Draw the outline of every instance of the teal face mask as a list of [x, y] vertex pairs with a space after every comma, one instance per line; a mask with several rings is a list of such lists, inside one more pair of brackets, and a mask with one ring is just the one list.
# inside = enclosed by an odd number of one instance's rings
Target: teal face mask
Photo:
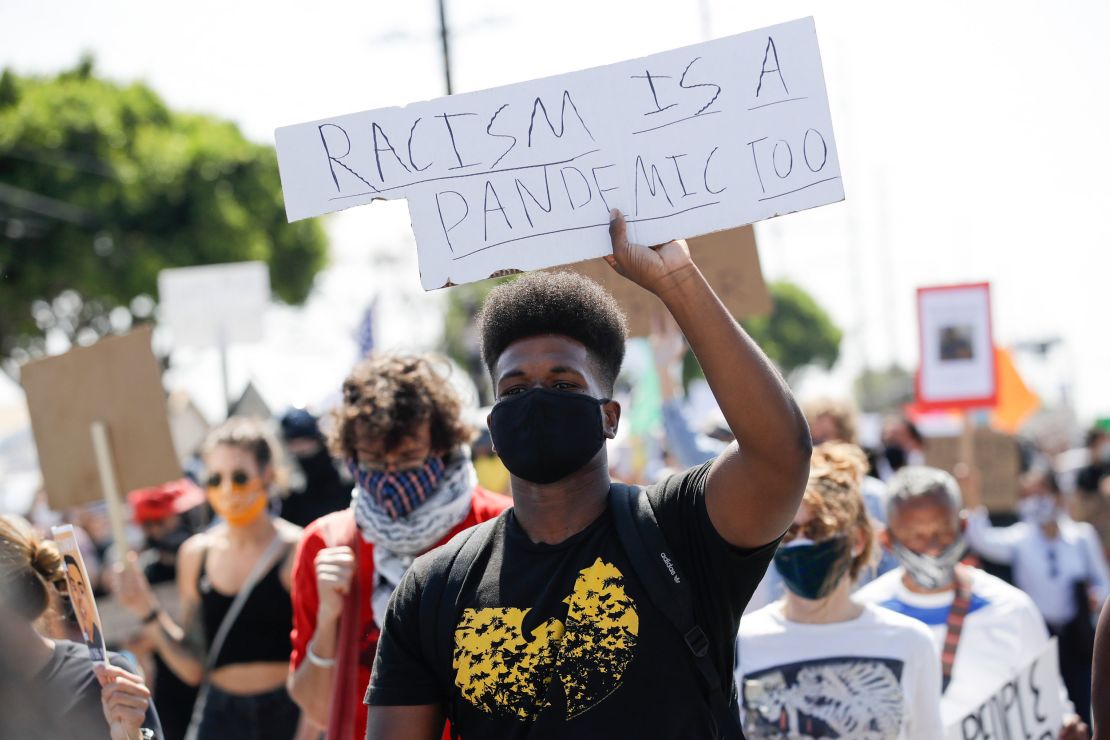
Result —
[[799, 597], [809, 600], [819, 600], [830, 594], [851, 565], [851, 544], [846, 536], [840, 535], [818, 543], [799, 540], [780, 547], [774, 557], [774, 563], [787, 588]]

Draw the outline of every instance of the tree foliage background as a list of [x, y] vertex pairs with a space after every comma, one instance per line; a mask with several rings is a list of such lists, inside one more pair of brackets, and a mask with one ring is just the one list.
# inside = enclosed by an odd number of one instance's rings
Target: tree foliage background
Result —
[[249, 260], [268, 262], [275, 297], [290, 303], [303, 303], [327, 257], [326, 237], [317, 221], [286, 222], [274, 149], [248, 141], [233, 123], [209, 116], [173, 111], [144, 83], [119, 84], [96, 77], [90, 58], [73, 68], [54, 77], [22, 77], [6, 69], [0, 76], [0, 359], [17, 362], [43, 354], [46, 331], [61, 331], [72, 341], [86, 343], [108, 332], [121, 330], [151, 315], [158, 271], [165, 268]]
[[798, 370], [807, 366], [818, 366], [829, 370], [838, 360], [843, 333], [814, 299], [804, 290], [791, 282], [782, 281], [769, 284], [773, 305], [772, 311], [768, 316], [752, 317], [741, 322], [744, 328], [774, 362], [788, 379]]

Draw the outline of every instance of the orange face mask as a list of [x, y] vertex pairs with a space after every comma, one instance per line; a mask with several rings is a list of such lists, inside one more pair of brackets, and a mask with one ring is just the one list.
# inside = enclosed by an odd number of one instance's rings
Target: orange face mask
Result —
[[241, 486], [232, 485], [229, 490], [222, 487], [209, 486], [207, 490], [208, 501], [217, 514], [231, 526], [240, 527], [248, 525], [266, 510], [268, 497], [261, 482], [256, 480]]

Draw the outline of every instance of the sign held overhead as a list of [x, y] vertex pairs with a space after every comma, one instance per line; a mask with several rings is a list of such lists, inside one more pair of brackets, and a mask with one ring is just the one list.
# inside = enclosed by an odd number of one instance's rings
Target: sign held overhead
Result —
[[425, 290], [480, 280], [505, 271], [529, 270], [581, 261], [612, 253], [607, 230], [610, 208], [620, 208], [628, 220], [630, 240], [646, 245], [742, 226], [766, 218], [842, 200], [843, 191], [813, 19], [808, 18], [625, 62], [504, 87], [407, 105], [351, 114], [276, 129], [275, 137], [287, 214], [292, 221], [382, 199], [407, 198]]
[[924, 409], [979, 408], [993, 407], [997, 400], [997, 377], [991, 320], [991, 309], [989, 283], [919, 288], [917, 292], [919, 327], [920, 361], [915, 387], [918, 406]]

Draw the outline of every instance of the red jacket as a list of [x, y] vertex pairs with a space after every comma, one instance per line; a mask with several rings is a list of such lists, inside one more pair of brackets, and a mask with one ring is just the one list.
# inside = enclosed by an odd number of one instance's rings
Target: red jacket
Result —
[[[352, 509], [346, 509], [320, 518], [308, 525], [299, 544], [292, 573], [292, 591], [293, 615], [291, 671], [297, 670], [305, 657], [308, 645], [315, 631], [319, 599], [317, 590], [314, 563], [317, 553], [323, 548], [344, 545], [353, 546], [357, 555], [357, 572], [359, 600], [357, 675], [356, 692], [338, 691], [341, 683], [337, 674], [334, 689], [338, 692], [333, 699], [332, 713], [357, 716], [357, 723], [347, 723], [351, 731], [339, 737], [330, 732], [327, 740], [364, 740], [366, 733], [367, 709], [362, 700], [368, 685], [380, 631], [374, 619], [370, 599], [373, 588], [373, 546], [358, 535]], [[473, 493], [470, 514], [436, 545], [442, 544], [459, 532], [498, 515], [513, 502], [509, 497], [491, 492], [476, 486]], [[350, 662], [350, 655], [345, 661], [338, 655], [339, 663]], [[357, 701], [357, 708], [348, 706], [353, 701]]]

